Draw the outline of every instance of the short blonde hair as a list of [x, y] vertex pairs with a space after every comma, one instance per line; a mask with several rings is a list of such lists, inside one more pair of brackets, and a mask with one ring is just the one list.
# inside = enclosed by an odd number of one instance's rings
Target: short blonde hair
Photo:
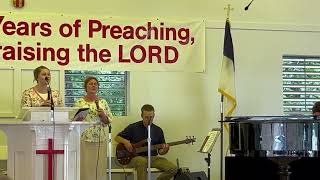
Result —
[[95, 80], [97, 82], [98, 86], [99, 89], [99, 82], [96, 77], [90, 76], [86, 78], [84, 82], [84, 86], [86, 93], [87, 91], [87, 85], [90, 80]]
[[141, 113], [145, 112], [143, 111], [149, 111], [147, 112], [154, 111], [154, 107], [152, 105], [148, 104], [144, 104], [141, 108]]

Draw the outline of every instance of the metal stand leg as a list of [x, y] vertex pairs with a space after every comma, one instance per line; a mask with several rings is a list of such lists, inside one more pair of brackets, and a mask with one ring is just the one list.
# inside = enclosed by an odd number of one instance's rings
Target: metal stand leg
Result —
[[108, 176], [109, 174], [109, 179], [107, 180], [111, 180], [112, 178], [112, 174], [111, 170], [112, 166], [111, 168], [112, 164], [111, 162], [112, 160], [112, 139], [111, 128], [111, 124], [109, 124], [109, 129], [108, 144], [108, 161], [109, 165], [108, 168], [109, 166], [109, 171]]
[[208, 179], [209, 180], [210, 180], [210, 174], [211, 166], [210, 168], [211, 160], [211, 153], [208, 153], [208, 157], [204, 159], [206, 160], [204, 161], [206, 161], [208, 165], [208, 170], [207, 168], [208, 173], [207, 171]]
[[151, 180], [151, 126], [149, 122], [148, 129], [148, 180]]

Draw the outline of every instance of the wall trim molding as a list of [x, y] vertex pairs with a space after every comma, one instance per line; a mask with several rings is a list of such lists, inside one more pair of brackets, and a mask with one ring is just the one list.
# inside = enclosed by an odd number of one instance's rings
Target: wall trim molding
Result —
[[[280, 23], [276, 23], [246, 22], [238, 22], [234, 21], [234, 22], [230, 21], [231, 23], [231, 27], [233, 30], [262, 31], [274, 31], [295, 32], [301, 32], [306, 33], [304, 32], [311, 33], [320, 33], [320, 25], [308, 24], [292, 24]], [[207, 20], [206, 23], [206, 29], [224, 29], [225, 23], [225, 21], [219, 21]]]

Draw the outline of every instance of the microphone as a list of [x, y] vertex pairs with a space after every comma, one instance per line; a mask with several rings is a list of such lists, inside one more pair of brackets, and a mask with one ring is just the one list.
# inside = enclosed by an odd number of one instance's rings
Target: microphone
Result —
[[[99, 105], [99, 100], [97, 99], [96, 98], [95, 103], [97, 109], [97, 113], [100, 108]], [[97, 124], [101, 124], [102, 123], [101, 118], [101, 117], [98, 113], [99, 121], [98, 120]]]
[[45, 79], [47, 83], [48, 96], [47, 100], [50, 100], [50, 104], [52, 115], [52, 121], [54, 121], [54, 102], [53, 102], [51, 90], [49, 82], [49, 79], [46, 75]]
[[45, 79], [47, 83], [48, 84], [49, 84], [49, 80], [47, 76], [46, 75]]
[[47, 86], [48, 96], [47, 100], [50, 100], [51, 90], [49, 83], [49, 81], [48, 77], [45, 77], [46, 83], [47, 81]]
[[250, 0], [252, 1], [243, 9], [246, 11], [247, 11], [254, 0]]
[[99, 100], [97, 100], [99, 99], [95, 100], [95, 103], [97, 110], [100, 109], [99, 104]]

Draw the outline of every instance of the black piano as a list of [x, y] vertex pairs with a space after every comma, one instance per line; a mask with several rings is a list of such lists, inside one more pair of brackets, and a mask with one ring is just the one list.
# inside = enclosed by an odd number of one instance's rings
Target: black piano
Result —
[[313, 116], [241, 116], [237, 117], [227, 117], [223, 123], [227, 123], [228, 127], [230, 155], [225, 157], [225, 180], [297, 180], [308, 179], [306, 180], [320, 179], [320, 134], [319, 130], [320, 120]]

